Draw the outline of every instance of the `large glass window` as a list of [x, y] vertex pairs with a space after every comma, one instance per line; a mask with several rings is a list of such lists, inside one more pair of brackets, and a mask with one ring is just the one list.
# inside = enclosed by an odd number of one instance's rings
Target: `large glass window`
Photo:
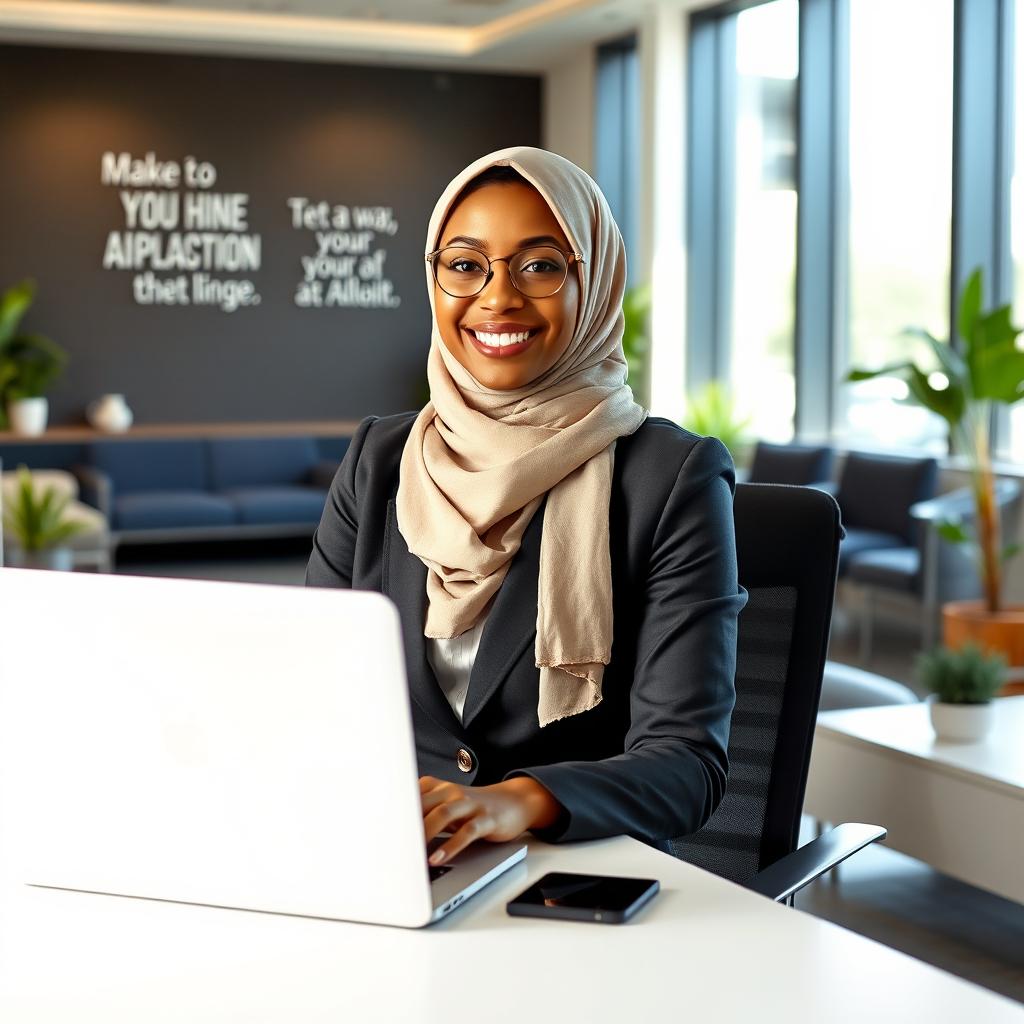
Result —
[[[849, 5], [849, 320], [847, 364], [874, 368], [909, 357], [932, 360], [899, 332], [908, 325], [923, 325], [940, 339], [948, 336], [951, 251], [953, 90], [953, 0], [859, 0]], [[848, 443], [890, 447], [945, 446], [944, 422], [914, 405], [900, 403], [907, 391], [901, 382], [882, 379], [839, 388], [839, 403]]]
[[[1010, 193], [1011, 226], [1010, 237], [1012, 268], [1012, 299], [1015, 325], [1024, 324], [1024, 0], [1017, 0], [1015, 7], [1015, 39], [1013, 49], [1014, 75], [1014, 124], [1013, 165]], [[1024, 461], [1024, 405], [1020, 404], [1011, 407], [1010, 418], [1009, 456], [1017, 461]]]
[[737, 410], [751, 417], [751, 427], [757, 437], [785, 442], [793, 437], [795, 402], [794, 365], [794, 318], [797, 226], [796, 155], [796, 126], [799, 22], [797, 0], [775, 0], [743, 11], [736, 16], [734, 176], [731, 299], [730, 378]]
[[640, 114], [639, 95], [639, 63], [635, 37], [631, 37], [600, 46], [597, 55], [595, 119], [595, 178], [604, 193], [624, 239], [630, 283], [636, 283], [638, 269], [635, 264], [637, 254], [636, 239], [638, 225], [639, 131]]
[[[1024, 323], [1024, 0], [1017, 0], [1015, 12], [1014, 78], [1015, 84], [1013, 96], [1015, 100], [1014, 118], [1015, 134], [1013, 172], [1011, 184], [1011, 246], [1013, 266], [1013, 299], [1016, 324]], [[1024, 444], [1017, 450], [1024, 457]]]

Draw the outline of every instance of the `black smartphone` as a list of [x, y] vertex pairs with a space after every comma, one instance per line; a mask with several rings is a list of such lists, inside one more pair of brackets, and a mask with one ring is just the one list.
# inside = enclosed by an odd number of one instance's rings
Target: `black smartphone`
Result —
[[658, 880], [568, 873], [548, 873], [507, 904], [507, 911], [510, 915], [552, 918], [609, 923], [621, 923], [629, 919], [659, 891], [660, 886]]

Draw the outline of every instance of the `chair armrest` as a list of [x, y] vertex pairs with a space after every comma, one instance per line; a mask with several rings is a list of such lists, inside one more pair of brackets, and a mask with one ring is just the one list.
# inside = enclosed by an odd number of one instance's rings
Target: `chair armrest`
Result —
[[309, 473], [309, 481], [311, 485], [319, 487], [325, 490], [329, 490], [339, 467], [339, 462], [332, 459], [324, 459], [316, 463], [311, 469]]
[[108, 474], [94, 467], [85, 465], [76, 465], [70, 468], [79, 483], [80, 498], [83, 502], [95, 508], [105, 516], [109, 523], [112, 517], [113, 487], [113, 481]]
[[871, 843], [886, 838], [887, 830], [881, 826], [856, 823], [846, 823], [837, 826], [823, 835], [759, 872], [745, 884], [747, 888], [766, 896], [777, 902], [782, 902], [833, 867]]

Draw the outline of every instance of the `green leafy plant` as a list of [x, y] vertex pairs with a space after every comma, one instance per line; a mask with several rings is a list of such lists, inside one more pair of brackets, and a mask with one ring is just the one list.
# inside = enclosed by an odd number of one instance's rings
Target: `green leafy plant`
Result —
[[695, 433], [717, 437], [728, 449], [737, 462], [746, 443], [751, 418], [742, 416], [737, 412], [734, 400], [726, 385], [718, 380], [711, 380], [695, 395], [688, 397], [683, 426]]
[[20, 322], [35, 298], [35, 284], [29, 280], [24, 280], [8, 289], [0, 298], [0, 427], [7, 427], [6, 403], [15, 400], [42, 396], [56, 377], [63, 371], [67, 361], [67, 353], [50, 339], [40, 334], [19, 331]]
[[623, 300], [624, 327], [622, 344], [628, 367], [628, 379], [637, 401], [647, 408], [650, 403], [650, 361], [649, 318], [651, 302], [651, 290], [649, 285], [641, 285], [628, 289]]
[[19, 465], [15, 497], [4, 507], [3, 520], [4, 528], [10, 532], [22, 549], [28, 552], [37, 552], [56, 547], [72, 536], [88, 528], [85, 524], [64, 518], [70, 499], [66, 496], [61, 497], [53, 486], [39, 490], [35, 487], [32, 475], [25, 465]]
[[943, 703], [962, 704], [985, 704], [996, 696], [1006, 681], [1007, 661], [1001, 654], [987, 654], [975, 645], [969, 644], [958, 650], [939, 648], [918, 655], [915, 670], [919, 682]]
[[904, 380], [909, 390], [910, 399], [947, 420], [955, 450], [969, 459], [977, 525], [969, 532], [962, 523], [948, 522], [939, 527], [943, 537], [953, 543], [973, 543], [976, 547], [987, 610], [994, 613], [1001, 609], [1002, 565], [1019, 550], [1018, 544], [1002, 546], [991, 459], [991, 423], [994, 404], [1012, 405], [1024, 397], [1024, 352], [1016, 347], [1021, 328], [1013, 327], [1009, 304], [983, 313], [983, 276], [980, 268], [971, 274], [959, 299], [957, 324], [962, 346], [937, 339], [921, 327], [907, 328], [904, 333], [925, 340], [935, 359], [934, 369], [926, 369], [911, 361], [897, 362], [875, 370], [855, 368], [845, 377], [849, 383], [886, 375]]

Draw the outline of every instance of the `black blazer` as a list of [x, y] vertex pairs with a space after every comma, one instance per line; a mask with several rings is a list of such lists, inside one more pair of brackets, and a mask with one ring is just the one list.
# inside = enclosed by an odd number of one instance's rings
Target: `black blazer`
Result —
[[[724, 794], [729, 726], [735, 694], [736, 618], [746, 599], [737, 582], [732, 500], [734, 477], [729, 453], [718, 440], [698, 437], [661, 418], [649, 418], [634, 434], [617, 441], [609, 511], [614, 625], [611, 659], [603, 677], [603, 702], [593, 709], [540, 728], [537, 715], [539, 672], [534, 663], [539, 555], [543, 505], [530, 524], [488, 616], [472, 671], [461, 724], [446, 700], [427, 661], [424, 637], [426, 569], [399, 534], [395, 508], [401, 453], [416, 413], [363, 420], [333, 481], [307, 569], [306, 585], [375, 590], [392, 598], [401, 614], [420, 774], [478, 786], [525, 774], [542, 783], [566, 809], [556, 825], [537, 833], [550, 842], [626, 834], [649, 841], [690, 834], [706, 821]], [[579, 515], [604, 515], [604, 509], [579, 509]]]

